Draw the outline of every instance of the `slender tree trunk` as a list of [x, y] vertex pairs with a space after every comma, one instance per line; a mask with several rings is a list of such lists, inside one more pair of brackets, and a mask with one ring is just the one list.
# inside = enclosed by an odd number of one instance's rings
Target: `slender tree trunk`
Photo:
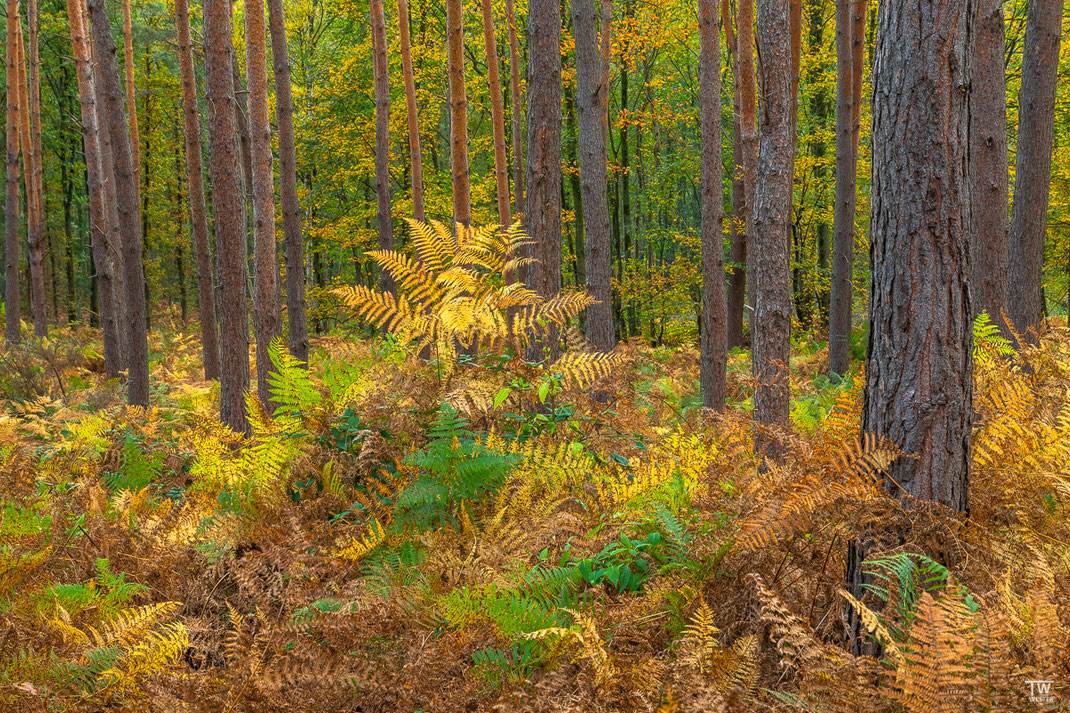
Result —
[[[383, 0], [370, 0], [370, 13], [373, 50], [373, 66], [375, 101], [376, 133], [375, 164], [379, 250], [392, 250], [394, 246], [389, 175], [389, 102], [388, 53]], [[393, 293], [395, 286], [389, 273], [383, 271], [380, 276], [380, 288]]]
[[1008, 284], [1013, 287], [1007, 293], [1007, 312], [1016, 329], [1023, 334], [1039, 331], [1044, 313], [1042, 282], [1053, 143], [1054, 113], [1063, 3], [1055, 0], [1031, 0], [1028, 4], [1023, 52], [1021, 89], [1019, 96], [1019, 125], [1013, 206], [1010, 224], [1010, 247]]
[[[27, 70], [29, 94], [30, 125], [32, 148], [31, 157], [32, 161], [35, 203], [36, 234], [42, 262], [46, 250], [47, 230], [44, 208], [43, 163], [39, 46], [39, 34], [40, 18], [37, 0], [29, 0], [27, 5], [29, 52]], [[42, 318], [38, 320], [35, 291], [35, 335], [46, 336], [48, 331], [47, 311], [42, 309], [40, 313]], [[53, 288], [53, 302], [57, 298]], [[46, 299], [43, 290], [40, 299]]]
[[488, 68], [488, 85], [490, 93], [494, 148], [496, 187], [499, 223], [504, 230], [511, 225], [508, 165], [506, 147], [502, 90], [499, 73], [499, 66], [492, 10], [492, 0], [481, 0], [482, 17]]
[[90, 44], [85, 23], [85, 8], [82, 0], [68, 0], [67, 5], [73, 52], [81, 106], [83, 149], [86, 166], [86, 178], [89, 207], [91, 252], [96, 280], [106, 373], [110, 377], [117, 377], [122, 366], [120, 354], [121, 294], [117, 290], [115, 276], [117, 266], [109, 247], [112, 241], [113, 229], [106, 206], [98, 113]]
[[226, 306], [220, 310], [221, 382], [221, 417], [224, 423], [239, 433], [249, 430], [244, 400], [250, 381], [246, 292], [246, 259], [244, 209], [232, 69], [231, 12], [229, 0], [206, 0], [204, 10], [205, 60], [207, 111], [210, 142], [210, 162], [216, 242], [216, 253], [222, 304]]
[[759, 0], [757, 24], [762, 30], [758, 37], [758, 50], [761, 57], [763, 108], [760, 130], [760, 144], [754, 205], [754, 280], [756, 305], [753, 326], [753, 371], [758, 383], [754, 394], [755, 450], [767, 458], [778, 460], [783, 454], [775, 434], [767, 430], [767, 426], [785, 427], [789, 420], [790, 384], [789, 366], [791, 313], [790, 257], [789, 253], [794, 155], [794, 128], [790, 39], [790, 10], [788, 0]]
[[198, 297], [200, 308], [201, 332], [205, 380], [219, 379], [220, 374], [218, 333], [216, 323], [215, 300], [211, 251], [210, 251], [201, 159], [200, 117], [197, 104], [196, 79], [190, 33], [188, 0], [175, 0], [175, 12], [178, 46], [178, 54], [182, 94], [187, 176], [190, 216], [198, 278]]
[[[528, 234], [534, 242], [531, 255], [537, 262], [528, 269], [525, 282], [542, 296], [551, 296], [560, 292], [561, 282], [561, 169], [561, 52], [560, 48], [561, 8], [559, 0], [530, 0], [528, 19], [528, 64], [526, 202], [525, 220]], [[550, 344], [550, 358], [556, 355], [556, 344]]]
[[274, 370], [269, 353], [272, 342], [282, 336], [275, 231], [274, 181], [267, 73], [265, 8], [263, 0], [245, 0], [245, 34], [248, 93], [248, 112], [250, 129], [252, 169], [252, 204], [253, 208], [255, 289], [253, 317], [256, 337], [256, 357], [258, 397], [270, 413], [277, 406], [271, 397], [268, 376]]
[[464, 69], [464, 48], [463, 7], [462, 0], [446, 0], [447, 57], [450, 117], [450, 157], [454, 222], [467, 226], [471, 226], [471, 196], [468, 151], [467, 103]]
[[721, 21], [724, 27], [727, 50], [733, 78], [733, 152], [732, 195], [731, 266], [726, 301], [726, 337], [728, 347], [743, 347], [743, 316], [745, 301], [747, 256], [746, 225], [747, 206], [744, 183], [741, 104], [741, 63], [728, 0], [721, 0]]
[[836, 0], [837, 101], [836, 136], [836, 196], [834, 206], [833, 248], [829, 319], [829, 373], [844, 376], [849, 368], [852, 309], [856, 194], [856, 156], [854, 140], [854, 109], [853, 30], [851, 11], [852, 0]]
[[509, 35], [510, 53], [510, 83], [513, 165], [515, 192], [515, 213], [519, 214], [523, 213], [525, 204], [524, 197], [524, 165], [523, 154], [521, 98], [520, 94], [518, 37], [513, 0], [505, 0], [506, 11]]
[[1004, 71], [1004, 17], [1002, 0], [973, 0], [971, 45], [972, 95], [970, 102], [970, 181], [972, 218], [974, 227], [970, 278], [974, 313], [987, 312], [997, 324], [1001, 324], [1007, 285], [1006, 269], [1009, 231], [1008, 194], [1009, 189], [1006, 102], [1006, 87]]
[[[889, 486], [918, 498], [940, 502], [958, 512], [966, 511], [970, 456], [972, 373], [972, 337], [969, 280], [970, 239], [969, 150], [969, 95], [960, 88], [969, 85], [967, 0], [897, 0], [879, 4], [874, 71], [870, 319], [862, 432], [886, 438], [914, 457], [898, 459], [889, 469]], [[903, 269], [911, 265], [924, 265], [925, 269]]]
[[26, 197], [28, 264], [30, 294], [35, 336], [47, 336], [47, 316], [44, 262], [45, 252], [45, 236], [40, 229], [41, 223], [38, 217], [39, 201], [35, 169], [36, 162], [31, 124], [30, 94], [27, 81], [28, 65], [21, 26], [21, 19], [17, 20], [16, 31], [19, 101], [19, 128], [23, 165], [23, 172]]
[[8, 348], [21, 342], [20, 314], [19, 245], [19, 134], [17, 117], [22, 113], [19, 106], [17, 37], [16, 28], [19, 21], [18, 0], [8, 0], [6, 12], [6, 118], [5, 123], [6, 153], [5, 244], [5, 309], [6, 315], [5, 338]]
[[286, 275], [289, 348], [291, 355], [307, 364], [309, 356], [306, 295], [305, 291], [303, 233], [297, 187], [296, 157], [290, 63], [287, 44], [283, 0], [267, 0], [272, 47], [279, 154], [280, 193], [286, 250]]
[[130, 140], [125, 121], [116, 49], [104, 0], [89, 0], [88, 6], [94, 44], [97, 50], [101, 96], [101, 119], [111, 139], [111, 158], [116, 190], [118, 226], [121, 237], [124, 275], [125, 320], [128, 385], [128, 403], [147, 407], [149, 398], [147, 333], [145, 323], [144, 275], [142, 269], [141, 227], [138, 219], [137, 188], [132, 159]]
[[853, 111], [853, 153], [857, 157], [859, 153], [859, 144], [861, 132], [861, 115], [864, 97], [863, 92], [864, 86], [863, 82], [864, 72], [866, 29], [866, 23], [868, 12], [869, 0], [854, 0], [851, 5], [852, 9], [852, 27], [851, 32], [853, 85], [852, 83]]
[[135, 181], [137, 188], [138, 203], [140, 204], [140, 144], [136, 106], [134, 76], [134, 63], [132, 31], [131, 0], [122, 0], [122, 11], [124, 46], [126, 105], [126, 110], [128, 118], [131, 150]]
[[722, 232], [721, 114], [720, 108], [721, 71], [717, 0], [698, 0], [699, 58], [699, 119], [701, 139], [700, 181], [701, 199], [701, 234], [703, 287], [700, 378], [704, 406], [719, 411], [723, 410], [725, 401], [727, 354], [726, 303]]
[[[754, 0], [739, 0], [737, 20], [737, 38], [740, 96], [740, 125], [744, 214], [740, 216], [745, 233], [744, 246], [745, 261], [743, 270], [750, 309], [747, 313], [747, 322], [753, 328], [753, 323], [756, 291], [754, 282], [755, 240], [754, 212], [755, 208], [755, 194], [759, 148], [757, 125], [757, 93], [755, 77], [754, 36]], [[753, 331], [751, 335], [753, 345]]]
[[[407, 119], [411, 169], [411, 186], [414, 216], [419, 222], [426, 222], [424, 207], [424, 191], [417, 102], [416, 96], [409, 30], [409, 10], [407, 0], [398, 0], [399, 35], [401, 48]], [[282, 0], [272, 0], [278, 2]]]
[[587, 308], [587, 336], [596, 347], [604, 351], [612, 350], [616, 345], [613, 318], [611, 232], [608, 201], [607, 132], [603, 97], [608, 91], [598, 40], [596, 7], [593, 0], [574, 0], [572, 7], [573, 32], [575, 37], [577, 86], [576, 94], [581, 190], [584, 209], [586, 282], [587, 290], [598, 302]]

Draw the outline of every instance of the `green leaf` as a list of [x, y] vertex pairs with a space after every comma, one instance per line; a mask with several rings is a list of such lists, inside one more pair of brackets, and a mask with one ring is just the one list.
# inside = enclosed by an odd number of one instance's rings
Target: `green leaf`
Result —
[[551, 382], [545, 381], [540, 385], [538, 393], [538, 398], [541, 403], [545, 403], [549, 393]]
[[496, 409], [510, 396], [512, 391], [510, 387], [507, 386], [502, 388], [496, 395], [494, 399], [493, 406]]

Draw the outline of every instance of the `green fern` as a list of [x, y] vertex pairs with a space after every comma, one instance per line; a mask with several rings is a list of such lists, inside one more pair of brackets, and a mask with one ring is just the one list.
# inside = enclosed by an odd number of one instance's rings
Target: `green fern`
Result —
[[973, 322], [974, 359], [987, 360], [994, 356], [999, 357], [1011, 356], [1016, 353], [1010, 341], [1005, 338], [998, 325], [992, 322], [990, 316], [985, 312], [980, 312]]
[[284, 413], [307, 413], [312, 407], [321, 403], [322, 397], [311, 380], [306, 364], [289, 354], [285, 345], [280, 338], [275, 338], [269, 348], [269, 357], [275, 369], [267, 375], [267, 379], [272, 400], [278, 405], [273, 415]]

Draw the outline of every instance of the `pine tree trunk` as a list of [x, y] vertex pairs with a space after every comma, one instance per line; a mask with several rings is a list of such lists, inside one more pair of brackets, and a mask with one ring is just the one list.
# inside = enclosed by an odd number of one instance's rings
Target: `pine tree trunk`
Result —
[[752, 368], [758, 383], [754, 393], [755, 450], [766, 458], [777, 460], [782, 456], [782, 448], [773, 429], [788, 426], [790, 394], [790, 331], [792, 314], [789, 253], [794, 155], [794, 109], [790, 41], [790, 10], [788, 0], [759, 0], [757, 23], [762, 30], [758, 37], [758, 51], [761, 57], [763, 105], [754, 207], [754, 261], [755, 312], [752, 328], [753, 339]]
[[740, 60], [730, 9], [729, 0], [721, 0], [721, 20], [724, 28], [728, 58], [733, 78], [733, 167], [732, 174], [731, 269], [728, 279], [726, 306], [726, 338], [728, 347], [743, 347], [743, 315], [745, 302], [747, 250], [746, 235], [746, 218], [747, 208], [744, 183], [741, 113], [741, 91]]
[[120, 343], [122, 294], [118, 291], [115, 276], [118, 267], [109, 248], [112, 241], [113, 229], [106, 205], [103, 162], [100, 144], [100, 126], [90, 44], [85, 21], [85, 8], [82, 0], [68, 0], [67, 5], [73, 52], [81, 106], [83, 149], [85, 159], [90, 222], [90, 242], [96, 277], [106, 374], [110, 378], [117, 377], [121, 369]]
[[[388, 53], [383, 0], [370, 0], [370, 14], [373, 51], [373, 72], [375, 100], [376, 134], [375, 163], [379, 250], [392, 250], [394, 246], [389, 175], [389, 102]], [[380, 288], [393, 293], [395, 286], [391, 275], [384, 270], [380, 276]]]
[[308, 365], [309, 352], [304, 265], [303, 232], [297, 189], [297, 173], [290, 62], [288, 53], [283, 0], [267, 0], [272, 48], [279, 155], [280, 194], [286, 250], [286, 274], [289, 350], [292, 356]]
[[1004, 17], [1002, 0], [974, 0], [973, 8], [971, 47], [970, 154], [972, 217], [974, 227], [970, 278], [975, 316], [983, 311], [988, 313], [994, 322], [1001, 324], [1007, 285], [1007, 255], [1009, 231], [1008, 202], [1009, 188], [1005, 74], [1004, 69]]
[[[759, 147], [756, 116], [757, 112], [757, 93], [755, 77], [754, 34], [754, 0], [739, 0], [737, 20], [737, 61], [739, 65], [740, 107], [740, 125], [744, 214], [740, 216], [745, 233], [744, 254], [747, 258], [743, 268], [744, 278], [750, 307], [746, 319], [749, 326], [753, 327], [755, 301], [754, 264], [755, 259], [754, 222], [755, 194]], [[751, 338], [753, 344], [753, 332]]]
[[[524, 281], [543, 297], [558, 294], [561, 286], [561, 114], [561, 53], [560, 49], [561, 9], [559, 0], [530, 0], [528, 19], [528, 64], [526, 202], [525, 218], [527, 233], [533, 241], [531, 256], [538, 261], [527, 269]], [[550, 357], [556, 356], [556, 344], [550, 344]]]
[[861, 432], [887, 439], [915, 457], [899, 458], [888, 470], [889, 487], [920, 499], [937, 501], [957, 512], [966, 511], [970, 461], [972, 373], [972, 334], [969, 277], [970, 241], [969, 149], [968, 145], [969, 95], [961, 89], [969, 85], [967, 0], [899, 0], [879, 3], [873, 84], [872, 184], [870, 321]]
[[836, 116], [836, 180], [834, 212], [832, 272], [830, 290], [829, 327], [829, 373], [843, 376], [848, 372], [850, 359], [850, 337], [852, 313], [856, 193], [856, 157], [854, 139], [854, 105], [857, 100], [854, 93], [852, 0], [836, 0], [837, 109]]
[[20, 18], [16, 26], [17, 77], [18, 83], [19, 130], [26, 198], [28, 261], [31, 308], [34, 319], [34, 331], [36, 336], [47, 336], [46, 282], [44, 268], [45, 238], [38, 215], [40, 205], [35, 170], [36, 163], [31, 125], [30, 94], [27, 80], [28, 66]]
[[204, 371], [206, 380], [219, 379], [220, 374], [218, 333], [216, 323], [215, 298], [212, 259], [209, 242], [201, 159], [200, 119], [197, 103], [196, 79], [190, 33], [188, 0], [175, 0], [175, 13], [181, 86], [182, 94], [187, 177], [190, 217], [197, 269]]
[[490, 93], [493, 134], [496, 186], [499, 224], [504, 230], [511, 225], [510, 206], [510, 193], [506, 147], [502, 90], [499, 73], [499, 65], [492, 10], [492, 0], [481, 0], [482, 18], [488, 67], [488, 85]]
[[243, 214], [244, 208], [232, 69], [231, 10], [229, 0], [206, 0], [204, 9], [205, 61], [207, 112], [210, 141], [210, 161], [218, 273], [223, 307], [220, 311], [220, 344], [221, 420], [236, 432], [247, 432], [248, 426], [244, 398], [250, 381], [246, 292], [246, 246]]
[[409, 9], [407, 0], [398, 0], [399, 32], [402, 60], [405, 95], [411, 170], [411, 187], [414, 218], [425, 224], [423, 176], [418, 114], [418, 106], [416, 97], [409, 28]]
[[463, 8], [462, 0], [446, 0], [447, 55], [450, 121], [450, 158], [454, 222], [467, 226], [471, 226], [471, 195], [468, 150], [467, 103], [464, 68], [464, 53]]
[[121, 237], [122, 261], [124, 273], [125, 330], [126, 336], [124, 343], [128, 373], [128, 402], [132, 405], [149, 406], [148, 354], [145, 314], [144, 276], [142, 266], [142, 249], [136, 179], [133, 167], [131, 148], [125, 120], [116, 49], [104, 0], [89, 0], [88, 7], [93, 40], [97, 53], [101, 102], [101, 119], [111, 139], [111, 158], [115, 184], [119, 233]]
[[523, 156], [522, 121], [518, 41], [516, 22], [513, 0], [505, 0], [509, 36], [510, 52], [510, 89], [514, 186], [515, 194], [514, 198], [515, 214], [523, 213], [525, 204], [524, 191], [524, 175], [525, 171]]
[[[42, 263], [46, 249], [47, 229], [44, 208], [43, 158], [39, 48], [39, 33], [40, 19], [37, 0], [28, 0], [27, 12], [28, 16], [29, 45], [28, 72], [29, 102], [34, 191], [36, 206], [36, 234]], [[38, 312], [35, 291], [35, 335], [47, 337], [48, 329], [47, 311], [43, 309]], [[41, 301], [45, 300], [45, 292], [41, 291]], [[53, 301], [57, 297], [53, 288]]]
[[274, 370], [269, 353], [272, 342], [281, 336], [280, 295], [278, 280], [279, 265], [276, 252], [275, 229], [274, 178], [267, 74], [265, 6], [263, 0], [245, 0], [245, 35], [251, 158], [252, 162], [252, 199], [254, 230], [254, 252], [255, 288], [253, 317], [256, 340], [257, 387], [260, 401], [271, 414], [277, 405], [271, 398], [268, 376]]
[[5, 242], [5, 309], [6, 313], [5, 338], [8, 348], [21, 342], [20, 318], [19, 233], [20, 192], [19, 187], [19, 131], [17, 118], [20, 114], [18, 85], [17, 38], [16, 27], [19, 21], [18, 0], [8, 0], [6, 15], [6, 67], [5, 71], [6, 89], [6, 117], [5, 121], [6, 153]]
[[720, 105], [721, 85], [721, 71], [717, 0], [698, 0], [699, 58], [699, 117], [701, 148], [700, 166], [701, 230], [703, 287], [700, 378], [704, 406], [719, 412], [724, 410], [726, 386], [727, 348], [725, 279], [723, 260], [722, 220], [721, 117]]
[[1054, 0], [1031, 0], [1028, 4], [1023, 52], [1021, 89], [1019, 96], [1019, 124], [1013, 206], [1011, 218], [1008, 284], [1014, 287], [1007, 294], [1007, 312], [1016, 329], [1023, 334], [1039, 331], [1044, 313], [1042, 284], [1044, 248], [1050, 189], [1054, 113], [1063, 4]]
[[610, 351], [616, 346], [613, 318], [611, 231], [608, 201], [607, 132], [603, 97], [608, 91], [598, 40], [596, 7], [593, 0], [574, 0], [571, 7], [576, 53], [576, 96], [581, 187], [584, 215], [586, 282], [587, 291], [598, 301], [587, 309], [587, 337], [599, 350]]
[[126, 105], [126, 111], [128, 117], [131, 153], [137, 190], [138, 201], [140, 205], [140, 143], [136, 108], [134, 76], [134, 63], [132, 33], [131, 0], [122, 0], [122, 11], [124, 46]]

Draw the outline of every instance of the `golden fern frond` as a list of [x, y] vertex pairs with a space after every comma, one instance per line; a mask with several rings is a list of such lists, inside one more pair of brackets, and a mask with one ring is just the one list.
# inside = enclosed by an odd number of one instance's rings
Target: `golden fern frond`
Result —
[[88, 636], [94, 647], [101, 648], [116, 643], [129, 643], [136, 637], [142, 636], [148, 627], [159, 618], [172, 614], [181, 606], [180, 602], [169, 601], [119, 610], [108, 619], [99, 630], [88, 626]]
[[405, 220], [409, 224], [412, 235], [412, 241], [417, 257], [427, 268], [431, 273], [440, 273], [450, 264], [457, 247], [456, 241], [451, 232], [440, 221], [433, 221], [427, 225], [411, 218]]
[[363, 318], [374, 325], [387, 331], [405, 333], [410, 332], [413, 319], [417, 311], [402, 297], [396, 297], [390, 292], [373, 290], [362, 285], [339, 287], [334, 291], [345, 305], [357, 312]]
[[600, 352], [566, 352], [550, 366], [550, 373], [562, 375], [568, 381], [580, 388], [584, 387], [610, 375], [624, 364], [625, 356], [619, 352], [604, 353]]
[[902, 655], [895, 640], [877, 614], [847, 591], [840, 588], [839, 592], [858, 614], [862, 623], [878, 642], [897, 665], [902, 662]]

